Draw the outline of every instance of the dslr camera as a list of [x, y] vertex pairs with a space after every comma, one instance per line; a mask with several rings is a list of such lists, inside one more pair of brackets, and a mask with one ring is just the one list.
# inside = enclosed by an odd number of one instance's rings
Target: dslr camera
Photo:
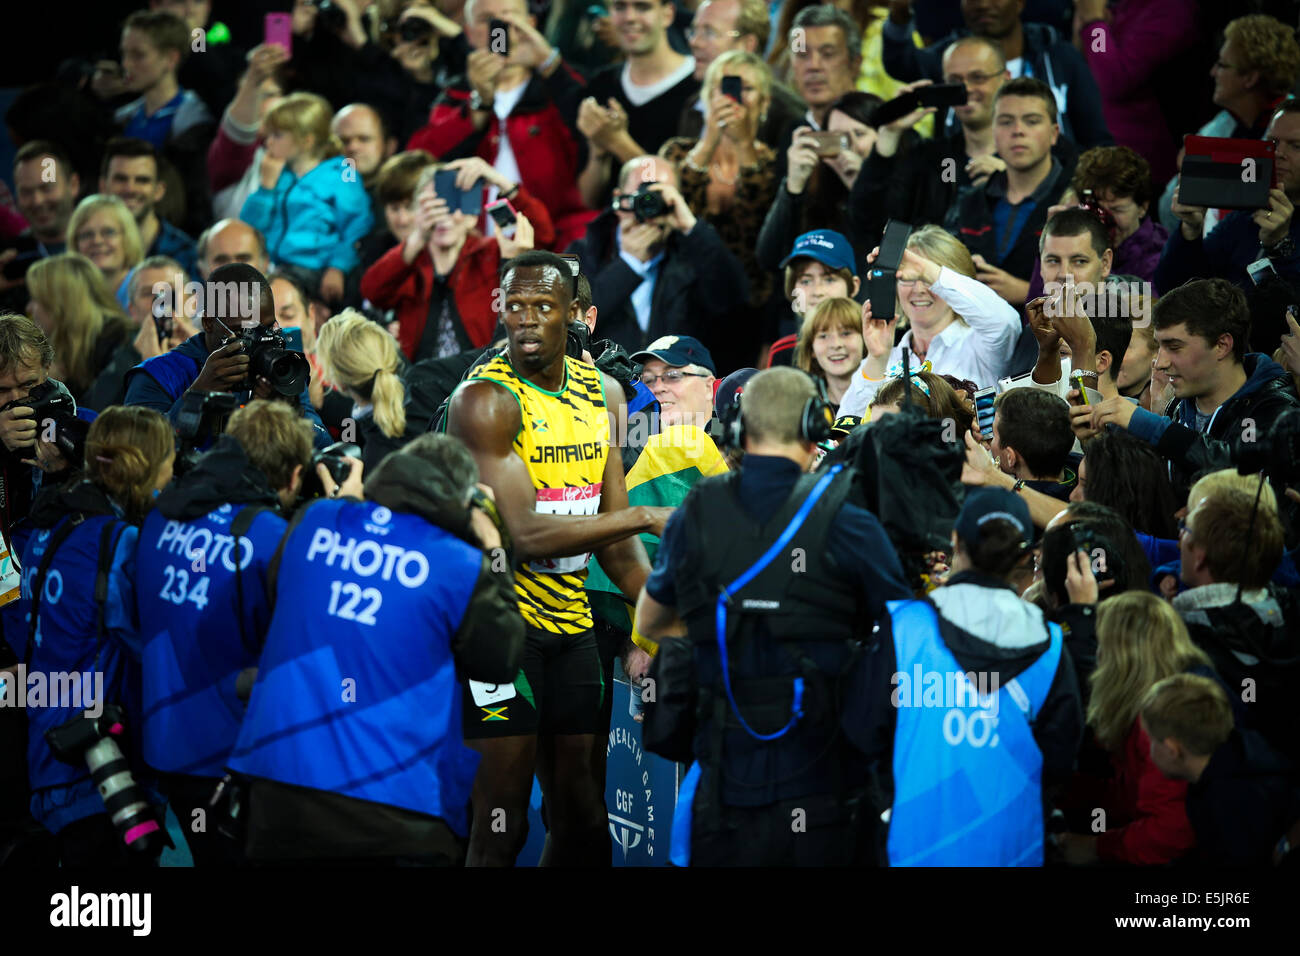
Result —
[[654, 184], [642, 182], [634, 193], [616, 195], [613, 204], [614, 211], [632, 211], [637, 222], [645, 222], [664, 216], [669, 211], [669, 204], [660, 191], [649, 189]]
[[362, 459], [361, 449], [357, 444], [345, 442], [337, 442], [325, 448], [315, 451], [312, 456], [310, 465], [303, 477], [301, 496], [307, 500], [324, 496], [324, 488], [316, 472], [317, 465], [324, 464], [330, 476], [336, 485], [341, 485], [350, 472], [349, 459]]
[[182, 476], [196, 464], [202, 453], [197, 450], [197, 446], [209, 444], [223, 432], [226, 421], [238, 406], [234, 394], [221, 392], [199, 392], [189, 391], [182, 396], [181, 405], [176, 417], [176, 432], [179, 444], [174, 465], [174, 474], [178, 477]]
[[160, 824], [159, 814], [133, 776], [116, 739], [125, 737], [126, 714], [119, 705], [105, 704], [101, 716], [94, 718], [84, 714], [44, 733], [46, 741], [57, 760], [76, 766], [85, 762], [120, 840], [133, 855], [144, 857], [155, 856], [172, 843]]
[[238, 341], [250, 359], [248, 388], [250, 392], [258, 378], [265, 377], [279, 394], [288, 397], [297, 397], [307, 385], [310, 379], [310, 366], [305, 356], [301, 352], [288, 348], [287, 340], [280, 328], [257, 326], [243, 330], [226, 341]]
[[[27, 398], [13, 400], [0, 409], [2, 411], [18, 407], [28, 407], [32, 410], [29, 417], [38, 424], [38, 439], [50, 441], [71, 465], [78, 466], [83, 458], [85, 440], [90, 426], [76, 416], [74, 401], [49, 380], [32, 388]], [[49, 423], [54, 425], [52, 441], [46, 434]]]

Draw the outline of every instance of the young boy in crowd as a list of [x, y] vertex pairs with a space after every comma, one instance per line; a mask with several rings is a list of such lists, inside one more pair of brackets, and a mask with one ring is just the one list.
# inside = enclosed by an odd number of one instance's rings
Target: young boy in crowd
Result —
[[853, 248], [846, 237], [832, 230], [817, 230], [798, 236], [791, 252], [780, 264], [784, 271], [784, 288], [794, 315], [782, 322], [778, 331], [780, 336], [771, 346], [766, 366], [791, 365], [802, 322], [822, 300], [837, 297], [855, 298], [862, 284], [856, 273]]

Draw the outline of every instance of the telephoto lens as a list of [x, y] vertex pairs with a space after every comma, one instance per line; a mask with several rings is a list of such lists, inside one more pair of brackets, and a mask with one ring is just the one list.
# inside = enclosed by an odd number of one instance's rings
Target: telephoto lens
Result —
[[310, 364], [301, 352], [287, 348], [287, 341], [282, 333], [272, 328], [259, 328], [244, 332], [239, 338], [249, 358], [250, 390], [259, 378], [266, 378], [278, 393], [287, 397], [298, 396], [310, 381]]
[[118, 705], [106, 704], [100, 717], [92, 718], [83, 714], [60, 726], [47, 731], [45, 738], [55, 756], [62, 761], [73, 765], [85, 761], [114, 827], [128, 850], [135, 855], [155, 855], [170, 841], [160, 826], [158, 813], [132, 775], [129, 765], [117, 742], [126, 739], [124, 710]]

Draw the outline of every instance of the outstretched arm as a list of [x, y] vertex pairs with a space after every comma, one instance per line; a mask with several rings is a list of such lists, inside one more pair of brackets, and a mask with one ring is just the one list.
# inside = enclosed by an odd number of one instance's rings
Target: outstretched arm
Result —
[[[631, 536], [656, 528], [656, 508], [626, 508], [626, 493], [618, 463], [617, 490], [605, 486], [601, 492], [618, 495], [622, 510], [607, 510], [603, 500], [600, 514], [592, 516], [545, 515], [535, 511], [536, 493], [525, 462], [514, 448], [514, 440], [523, 425], [519, 406], [509, 391], [490, 382], [474, 381], [463, 383], [452, 396], [447, 418], [447, 432], [463, 441], [476, 461], [482, 481], [493, 489], [499, 510], [509, 530], [519, 561], [570, 556], [598, 549]], [[604, 480], [609, 481], [612, 467], [607, 463]], [[610, 577], [618, 583], [618, 578], [607, 568]]]

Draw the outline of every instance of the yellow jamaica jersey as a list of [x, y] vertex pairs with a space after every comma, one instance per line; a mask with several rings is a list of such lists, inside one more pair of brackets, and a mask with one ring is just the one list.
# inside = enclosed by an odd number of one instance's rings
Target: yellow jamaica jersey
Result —
[[[559, 515], [596, 515], [600, 506], [603, 474], [609, 452], [610, 429], [601, 373], [595, 368], [567, 356], [565, 381], [559, 392], [549, 392], [518, 376], [505, 351], [473, 374], [469, 380], [489, 380], [507, 389], [519, 403], [523, 423], [513, 445], [529, 470], [535, 490], [536, 512]], [[592, 628], [592, 616], [584, 588], [590, 552], [574, 556], [536, 560], [516, 571], [515, 584], [521, 615], [530, 626], [557, 634], [578, 634]]]

